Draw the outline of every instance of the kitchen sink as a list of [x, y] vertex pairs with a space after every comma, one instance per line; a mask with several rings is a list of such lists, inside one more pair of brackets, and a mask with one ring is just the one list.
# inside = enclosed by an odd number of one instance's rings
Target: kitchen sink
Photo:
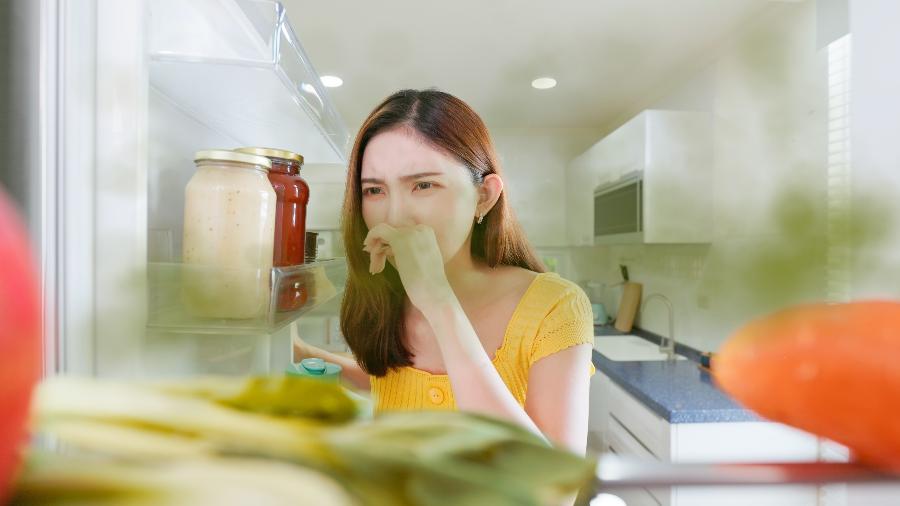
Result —
[[[606, 358], [615, 361], [657, 361], [666, 359], [666, 354], [659, 350], [659, 346], [648, 341], [640, 337], [632, 335], [625, 335], [621, 336], [598, 336], [594, 338], [594, 348]], [[686, 358], [676, 355], [676, 360], [683, 360]]]

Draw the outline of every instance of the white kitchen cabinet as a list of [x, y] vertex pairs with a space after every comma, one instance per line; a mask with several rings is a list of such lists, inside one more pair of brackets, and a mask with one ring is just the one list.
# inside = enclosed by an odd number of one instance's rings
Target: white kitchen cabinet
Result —
[[[567, 169], [567, 195], [568, 241], [573, 245], [595, 244], [594, 231], [593, 198], [597, 186], [616, 182], [624, 176], [638, 174], [643, 180], [642, 211], [643, 233], [636, 236], [629, 233], [628, 243], [636, 240], [646, 243], [705, 243], [711, 241], [712, 225], [712, 126], [709, 114], [683, 111], [648, 110], [639, 114], [571, 161]], [[627, 240], [622, 238], [603, 239], [601, 244]]]
[[[593, 452], [610, 452], [622, 455], [671, 462], [723, 462], [814, 461], [819, 458], [819, 439], [812, 435], [780, 424], [767, 422], [703, 423], [671, 424], [645, 406], [605, 375], [599, 372], [593, 377], [591, 386], [590, 443]], [[819, 492], [815, 486], [784, 486], [776, 487], [680, 487], [630, 491], [627, 498], [618, 493], [630, 505], [661, 505], [665, 506], [704, 505], [817, 505]]]

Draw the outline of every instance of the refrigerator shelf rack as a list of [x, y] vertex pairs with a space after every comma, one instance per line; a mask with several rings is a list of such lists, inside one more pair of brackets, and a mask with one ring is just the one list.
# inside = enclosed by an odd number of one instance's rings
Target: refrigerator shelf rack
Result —
[[[204, 266], [175, 263], [148, 263], [148, 285], [149, 289], [147, 327], [157, 331], [186, 334], [253, 335], [273, 334], [306, 313], [322, 305], [343, 292], [347, 276], [347, 266], [344, 258], [335, 258], [289, 267], [275, 267], [269, 274], [269, 293], [260, 294], [261, 306], [253, 317], [229, 318], [200, 316], [213, 304], [219, 302], [227, 307], [230, 295], [245, 296], [247, 292], [235, 293], [220, 290], [227, 285], [227, 278], [261, 278], [266, 275], [259, 270], [251, 271], [224, 271]], [[298, 288], [306, 292], [306, 302], [300, 306], [288, 311], [279, 310], [279, 295], [290, 294]], [[203, 308], [198, 314], [196, 298], [197, 289], [211, 295], [199, 304]]]
[[236, 146], [269, 146], [292, 150], [303, 154], [307, 163], [345, 163], [349, 139], [347, 130], [289, 22], [284, 6], [276, 0], [150, 0], [149, 5], [149, 75], [151, 87], [193, 118], [232, 139]]

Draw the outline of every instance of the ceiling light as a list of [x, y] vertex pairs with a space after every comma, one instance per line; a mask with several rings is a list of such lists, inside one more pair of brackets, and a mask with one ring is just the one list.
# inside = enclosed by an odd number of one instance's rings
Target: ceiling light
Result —
[[535, 79], [531, 82], [533, 88], [540, 89], [549, 89], [554, 87], [557, 85], [557, 81], [555, 79], [548, 77], [543, 77]]
[[328, 75], [324, 75], [320, 78], [323, 85], [330, 88], [337, 87], [341, 86], [343, 83], [342, 79], [336, 76]]

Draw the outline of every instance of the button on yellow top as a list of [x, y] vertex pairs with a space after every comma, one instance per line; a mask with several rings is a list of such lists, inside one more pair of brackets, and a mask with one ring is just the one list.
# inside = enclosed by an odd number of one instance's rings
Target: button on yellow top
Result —
[[436, 387], [431, 387], [428, 392], [429, 396], [431, 402], [436, 405], [441, 404], [444, 400], [444, 394], [442, 390]]

